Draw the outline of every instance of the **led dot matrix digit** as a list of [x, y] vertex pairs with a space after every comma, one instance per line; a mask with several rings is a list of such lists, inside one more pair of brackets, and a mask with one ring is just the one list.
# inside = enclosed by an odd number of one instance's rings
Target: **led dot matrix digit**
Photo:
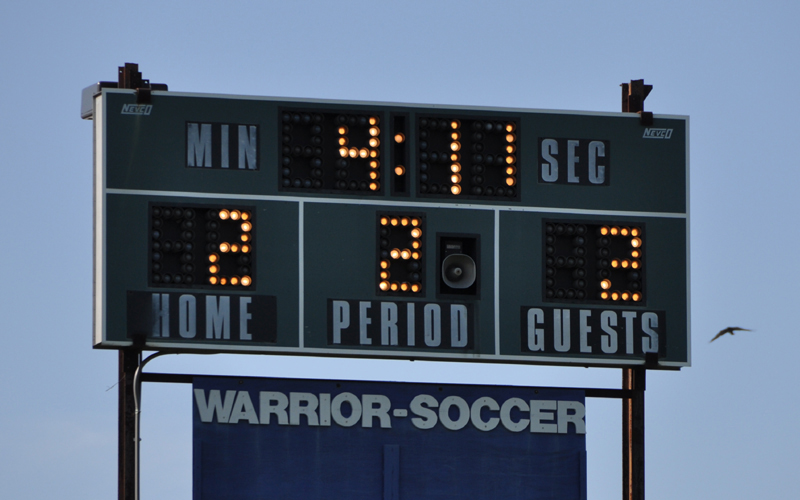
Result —
[[499, 118], [473, 119], [465, 118], [421, 117], [417, 120], [418, 132], [417, 155], [419, 174], [418, 190], [421, 195], [449, 198], [456, 197], [468, 197], [497, 198], [517, 200], [519, 196], [517, 161], [518, 148], [517, 133], [517, 119]]
[[423, 259], [424, 253], [424, 216], [417, 214], [379, 214], [377, 226], [378, 240], [378, 255], [377, 284], [378, 294], [422, 296], [424, 279]]
[[249, 208], [182, 206], [150, 206], [151, 239], [150, 250], [150, 285], [156, 286], [214, 288], [219, 287], [250, 287], [254, 285], [254, 254], [255, 234], [253, 210]]
[[544, 301], [559, 302], [629, 303], [643, 305], [645, 301], [644, 224], [604, 224], [595, 222], [545, 221], [543, 238], [544, 270]]
[[282, 190], [325, 191], [346, 191], [364, 194], [378, 194], [381, 189], [381, 126], [379, 113], [333, 113], [302, 110], [284, 110], [280, 113], [281, 127], [280, 185]]

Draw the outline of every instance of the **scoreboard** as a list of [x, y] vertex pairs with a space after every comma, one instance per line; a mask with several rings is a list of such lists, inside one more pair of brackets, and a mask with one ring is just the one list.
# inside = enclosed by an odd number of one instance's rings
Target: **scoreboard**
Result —
[[123, 348], [140, 339], [147, 349], [552, 364], [595, 366], [627, 366], [658, 358], [658, 368], [689, 366], [688, 117], [656, 115], [652, 126], [644, 127], [632, 113], [599, 113], [268, 98], [153, 91], [150, 104], [138, 104], [133, 90], [102, 88], [93, 95], [95, 179], [95, 348]]

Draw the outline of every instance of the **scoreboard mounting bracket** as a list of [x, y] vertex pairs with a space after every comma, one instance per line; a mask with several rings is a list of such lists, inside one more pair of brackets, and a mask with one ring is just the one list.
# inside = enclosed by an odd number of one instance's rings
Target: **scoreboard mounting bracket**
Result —
[[622, 112], [638, 113], [640, 116], [640, 123], [644, 126], [651, 126], [653, 123], [653, 112], [644, 111], [643, 105], [646, 98], [652, 90], [653, 86], [644, 84], [644, 80], [633, 80], [628, 84], [625, 83], [621, 84], [622, 90]]

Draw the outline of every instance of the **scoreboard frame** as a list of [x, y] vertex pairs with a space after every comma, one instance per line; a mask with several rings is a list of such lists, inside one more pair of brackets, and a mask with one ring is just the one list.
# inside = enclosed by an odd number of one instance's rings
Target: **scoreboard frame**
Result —
[[[201, 351], [619, 367], [642, 365], [650, 352], [659, 356], [652, 368], [675, 369], [690, 365], [689, 254], [689, 121], [687, 116], [655, 115], [653, 126], [644, 128], [633, 114], [255, 97], [152, 91], [152, 105], [136, 105], [133, 90], [102, 88], [93, 97], [95, 176], [95, 292], [93, 345], [98, 348], [125, 348], [142, 335], [146, 350]], [[184, 271], [158, 274], [166, 254], [153, 223], [191, 229], [191, 238], [170, 237], [169, 252], [188, 245], [198, 251], [188, 265], [173, 255], [170, 267]], [[239, 230], [236, 237], [251, 237], [252, 260], [241, 264], [246, 244], [208, 228], [233, 227], [222, 211], [252, 216], [252, 232]], [[209, 257], [237, 268], [214, 283], [208, 282]], [[314, 135], [314, 123], [337, 127], [333, 133]], [[625, 288], [604, 287], [610, 275], [625, 280]], [[395, 235], [401, 230], [412, 236], [404, 248]], [[635, 256], [613, 257], [622, 248]], [[625, 266], [642, 266], [641, 277]], [[549, 230], [558, 244], [549, 249]], [[368, 127], [363, 137], [354, 135], [360, 127]], [[200, 207], [187, 218], [185, 208]]]

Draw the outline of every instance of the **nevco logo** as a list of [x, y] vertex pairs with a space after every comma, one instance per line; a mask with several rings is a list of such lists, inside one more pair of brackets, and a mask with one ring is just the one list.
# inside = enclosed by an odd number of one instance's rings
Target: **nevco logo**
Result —
[[126, 104], [122, 107], [121, 114], [134, 115], [150, 115], [152, 109], [152, 105]]
[[644, 130], [643, 138], [660, 139], [670, 139], [672, 135], [673, 129], [659, 128], [648, 128]]

